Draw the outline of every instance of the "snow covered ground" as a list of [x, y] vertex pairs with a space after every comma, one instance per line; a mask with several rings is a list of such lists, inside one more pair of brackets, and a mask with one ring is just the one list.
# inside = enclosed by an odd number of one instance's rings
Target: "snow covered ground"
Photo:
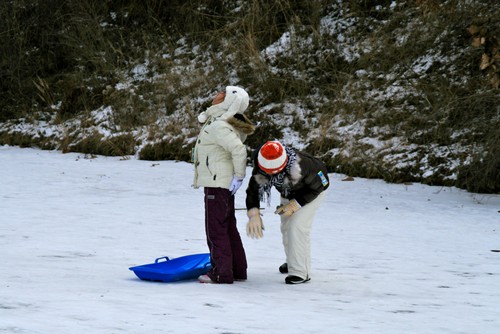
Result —
[[[284, 277], [277, 269], [284, 259], [278, 221], [270, 209], [264, 210], [265, 237], [258, 241], [245, 235], [246, 211], [238, 211], [239, 226], [249, 262], [249, 280], [231, 285], [209, 285], [190, 281], [163, 283], [140, 281], [128, 267], [150, 263], [162, 256], [174, 257], [207, 252], [203, 223], [203, 192], [191, 188], [192, 168], [188, 163], [168, 161], [154, 162], [101, 157], [87, 159], [82, 155], [3, 146], [0, 152], [0, 333], [135, 333], [427, 333], [498, 333], [500, 328], [500, 253], [491, 251], [500, 249], [500, 196], [472, 194], [454, 188], [388, 184], [379, 180], [356, 179], [352, 182], [342, 181], [343, 175], [331, 174], [331, 188], [313, 226], [312, 247], [313, 273], [311, 282], [295, 286], [284, 285]], [[244, 207], [244, 187], [237, 194], [237, 207]], [[273, 208], [278, 200], [277, 192], [273, 192]]]

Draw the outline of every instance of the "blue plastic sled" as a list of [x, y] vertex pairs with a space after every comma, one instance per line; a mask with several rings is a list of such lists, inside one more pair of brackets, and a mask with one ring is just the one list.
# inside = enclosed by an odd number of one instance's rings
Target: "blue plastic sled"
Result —
[[[166, 282], [171, 282], [196, 278], [201, 275], [206, 274], [211, 268], [210, 253], [203, 253], [184, 256], [172, 259], [165, 257], [157, 258], [154, 263], [132, 267], [128, 268], [131, 270], [142, 280]], [[164, 259], [166, 261], [160, 261]]]

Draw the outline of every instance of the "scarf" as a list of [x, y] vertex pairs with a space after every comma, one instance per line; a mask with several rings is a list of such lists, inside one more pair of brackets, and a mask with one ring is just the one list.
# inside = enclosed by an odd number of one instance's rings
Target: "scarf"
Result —
[[297, 158], [295, 150], [286, 146], [285, 145], [285, 150], [288, 157], [287, 163], [284, 169], [280, 172], [276, 174], [270, 175], [267, 183], [260, 185], [259, 190], [259, 198], [261, 202], [267, 201], [267, 205], [269, 208], [271, 201], [271, 189], [273, 186], [279, 191], [282, 196], [286, 197], [290, 194], [291, 188], [291, 183], [285, 183], [285, 178], [287, 174], [289, 174], [291, 166], [294, 164]]

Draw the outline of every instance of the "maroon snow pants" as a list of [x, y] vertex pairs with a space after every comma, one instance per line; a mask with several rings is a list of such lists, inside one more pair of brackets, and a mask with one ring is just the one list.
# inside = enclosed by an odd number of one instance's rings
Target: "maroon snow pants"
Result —
[[206, 187], [204, 190], [205, 195], [204, 199], [205, 203], [205, 226], [207, 241], [211, 257], [212, 269], [206, 274], [214, 281], [220, 283], [233, 283], [234, 279], [247, 279], [247, 264], [245, 252], [243, 246], [237, 227], [234, 206], [234, 196], [230, 193], [228, 189]]

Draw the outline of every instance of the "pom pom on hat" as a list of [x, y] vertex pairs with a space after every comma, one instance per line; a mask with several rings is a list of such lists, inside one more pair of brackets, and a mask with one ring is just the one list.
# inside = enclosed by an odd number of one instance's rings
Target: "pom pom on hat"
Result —
[[198, 115], [198, 121], [201, 123], [205, 123], [207, 121], [208, 117], [206, 112], [203, 112]]
[[198, 122], [203, 123], [205, 123], [207, 121], [208, 117], [206, 112], [203, 112], [198, 115]]
[[286, 151], [284, 147], [280, 142], [276, 141], [268, 141], [263, 145], [259, 151], [257, 160], [259, 168], [267, 174], [275, 174], [281, 172], [285, 167], [287, 163], [288, 159]]

